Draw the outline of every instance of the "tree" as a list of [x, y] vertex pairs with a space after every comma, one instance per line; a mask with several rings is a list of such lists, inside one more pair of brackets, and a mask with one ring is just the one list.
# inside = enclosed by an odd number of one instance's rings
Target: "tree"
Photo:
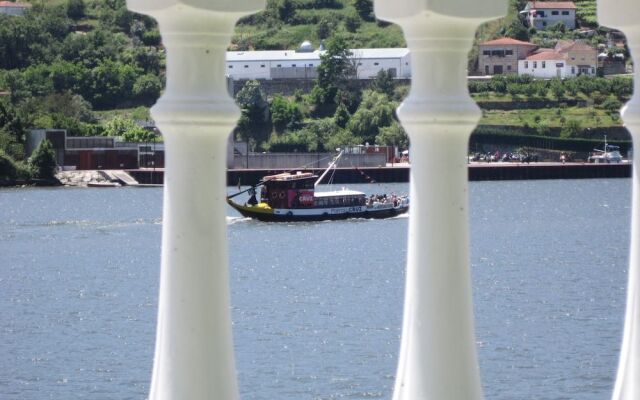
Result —
[[381, 145], [396, 146], [402, 149], [407, 149], [409, 146], [409, 140], [408, 136], [406, 132], [403, 128], [398, 122], [394, 121], [390, 126], [380, 128], [379, 133], [375, 139], [375, 143]]
[[372, 21], [375, 19], [373, 11], [373, 4], [372, 0], [354, 0], [353, 4], [358, 14], [363, 20], [368, 21]]
[[294, 3], [290, 0], [278, 0], [276, 4], [277, 12], [278, 10], [278, 15], [280, 20], [285, 22], [289, 22], [292, 17], [294, 16], [295, 12], [295, 7]]
[[355, 72], [350, 61], [351, 53], [347, 46], [346, 41], [343, 36], [337, 35], [329, 39], [326, 44], [326, 52], [320, 56], [321, 62], [317, 69], [318, 76], [311, 94], [313, 102], [318, 106], [335, 105], [335, 99], [339, 89], [348, 89], [349, 79], [353, 77]]
[[83, 0], [67, 0], [66, 8], [68, 17], [75, 20], [78, 20], [84, 17], [85, 13], [85, 4]]
[[548, 136], [550, 132], [550, 130], [549, 121], [545, 119], [546, 120], [539, 120], [536, 125], [536, 131], [538, 135], [543, 136]]
[[564, 96], [565, 92], [565, 88], [562, 81], [558, 78], [553, 78], [555, 79], [552, 79], [550, 84], [550, 88], [554, 96], [558, 99], [562, 99]]
[[[2, 150], [0, 148], [0, 183], [8, 182], [13, 183], [18, 176], [18, 169], [14, 160], [9, 156]], [[0, 139], [3, 132], [0, 129]]]
[[57, 165], [54, 151], [51, 142], [45, 138], [39, 145], [29, 159], [28, 162], [33, 177], [39, 179], [51, 180], [55, 179], [55, 172]]
[[298, 106], [280, 95], [276, 95], [273, 99], [270, 106], [271, 118], [274, 128], [277, 133], [283, 133], [286, 129], [291, 130], [295, 130], [301, 125], [302, 119], [302, 114]]
[[243, 87], [236, 95], [235, 100], [241, 110], [241, 116], [234, 133], [239, 136], [241, 140], [246, 141], [252, 139], [256, 142], [261, 143], [268, 139], [271, 128], [269, 113], [269, 105], [258, 81], [247, 81]]
[[145, 74], [137, 78], [133, 86], [133, 96], [142, 103], [149, 105], [155, 103], [159, 97], [162, 89], [162, 84], [158, 76], [151, 74]]
[[138, 125], [133, 120], [124, 118], [118, 116], [109, 121], [105, 126], [104, 135], [109, 136], [117, 136], [128, 142], [151, 142], [155, 137], [155, 133], [145, 129]]
[[325, 39], [329, 37], [331, 35], [335, 28], [333, 24], [328, 18], [324, 17], [322, 18], [321, 18], [316, 27], [316, 35], [317, 35], [319, 39]]
[[379, 92], [386, 94], [389, 99], [393, 99], [395, 85], [393, 80], [394, 76], [390, 70], [381, 69], [377, 74], [374, 80], [373, 85], [373, 89]]
[[132, 99], [133, 95], [133, 87], [141, 71], [129, 65], [114, 61], [106, 60], [91, 71], [91, 86], [89, 90], [88, 97], [93, 105], [98, 109], [103, 109], [116, 106]]
[[562, 22], [557, 22], [557, 23], [550, 27], [548, 30], [554, 32], [565, 33], [566, 31], [566, 27], [564, 23]]
[[334, 114], [334, 120], [335, 124], [341, 128], [345, 128], [351, 116], [346, 106], [342, 103], [340, 103], [336, 109], [336, 110]]
[[566, 122], [562, 128], [561, 133], [561, 137], [567, 138], [578, 137], [582, 131], [582, 127], [580, 121], [571, 119], [566, 121]]
[[389, 101], [384, 94], [368, 90], [363, 93], [363, 99], [358, 109], [352, 116], [347, 125], [347, 129], [352, 132], [354, 136], [357, 136], [370, 143], [374, 142], [379, 132], [380, 128], [391, 125], [394, 121], [394, 115], [395, 103]]
[[616, 115], [620, 112], [620, 110], [622, 107], [622, 103], [614, 96], [609, 96], [602, 104], [602, 108], [606, 110], [609, 114]]
[[154, 29], [147, 30], [143, 33], [142, 38], [141, 37], [143, 43], [148, 46], [159, 46], [161, 42], [161, 36], [159, 30], [156, 28], [152, 28]]
[[354, 13], [350, 13], [348, 14], [347, 14], [344, 20], [344, 24], [347, 31], [351, 33], [355, 33], [360, 27], [362, 21], [358, 15]]
[[0, 101], [0, 150], [3, 150], [9, 156], [15, 159], [23, 159], [24, 155], [24, 141], [25, 127], [22, 120], [14, 108], [9, 104]]
[[530, 37], [529, 32], [520, 21], [516, 19], [506, 28], [505, 32], [505, 36], [511, 38], [523, 41], [529, 41]]

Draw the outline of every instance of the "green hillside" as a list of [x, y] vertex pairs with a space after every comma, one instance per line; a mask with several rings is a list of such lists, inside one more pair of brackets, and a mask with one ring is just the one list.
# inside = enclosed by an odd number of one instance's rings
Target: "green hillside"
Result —
[[[125, 0], [34, 0], [30, 11], [23, 17], [0, 16], [0, 178], [26, 170], [24, 150], [25, 132], [31, 127], [66, 128], [70, 135], [125, 135], [128, 140], [146, 140], [146, 132], [135, 125], [134, 120], [148, 118], [148, 107], [156, 101], [164, 86], [165, 55], [154, 19], [127, 11]], [[390, 76], [379, 75], [371, 90], [363, 91], [351, 86], [348, 68], [342, 66], [318, 81], [311, 94], [264, 97], [258, 82], [247, 85], [235, 99], [244, 111], [235, 135], [240, 139], [249, 141], [254, 149], [310, 151], [347, 144], [369, 143], [407, 145], [407, 137], [393, 111], [408, 91], [408, 87], [397, 87]], [[333, 61], [343, 59], [345, 48], [370, 48], [401, 47], [406, 45], [400, 27], [375, 19], [372, 0], [268, 0], [265, 10], [240, 20], [228, 49], [236, 50], [294, 49], [307, 39], [317, 47], [323, 42], [336, 56]], [[490, 125], [500, 122], [525, 127], [540, 123], [552, 132], [567, 120], [564, 113], [598, 127], [620, 124], [615, 108], [628, 97], [605, 80], [593, 81], [596, 86], [576, 89], [576, 82], [537, 83], [521, 82], [515, 78], [510, 81], [497, 78], [486, 84], [472, 86], [473, 97], [480, 102], [546, 100], [561, 104], [565, 99], [592, 102], [586, 116], [582, 111], [552, 108], [546, 111], [503, 111], [485, 109], [483, 124]], [[505, 36], [531, 41], [549, 48], [559, 39], [576, 38], [591, 40], [593, 45], [604, 42], [603, 29], [590, 33], [553, 29], [537, 32], [522, 25], [517, 13], [526, 5], [526, 0], [510, 0], [509, 15], [482, 25], [477, 32], [475, 43]], [[577, 0], [579, 25], [583, 27], [595, 27], [595, 0]], [[475, 70], [477, 62], [477, 45], [469, 52], [469, 71]], [[630, 81], [621, 81], [624, 88], [630, 87]]]
[[265, 10], [249, 17], [243, 18], [237, 25], [230, 48], [240, 50], [293, 49], [305, 40], [309, 40], [317, 46], [325, 39], [336, 34], [343, 36], [351, 48], [400, 47], [405, 46], [404, 38], [399, 27], [376, 20], [373, 14], [373, 3], [369, 0], [269, 0]]

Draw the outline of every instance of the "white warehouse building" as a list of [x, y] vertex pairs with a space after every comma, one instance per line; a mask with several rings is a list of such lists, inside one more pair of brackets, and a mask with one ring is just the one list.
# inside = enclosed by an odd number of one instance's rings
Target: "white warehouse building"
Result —
[[[312, 79], [317, 77], [317, 67], [321, 62], [320, 57], [324, 50], [315, 50], [309, 42], [304, 42], [298, 50], [252, 51], [226, 52], [226, 75], [234, 80], [248, 80], [261, 79], [265, 80], [278, 79]], [[358, 79], [370, 79], [375, 77], [380, 70], [389, 70], [395, 78], [411, 78], [411, 66], [409, 50], [405, 48], [382, 48], [380, 49], [354, 49], [350, 50], [352, 54], [351, 58], [356, 70]]]

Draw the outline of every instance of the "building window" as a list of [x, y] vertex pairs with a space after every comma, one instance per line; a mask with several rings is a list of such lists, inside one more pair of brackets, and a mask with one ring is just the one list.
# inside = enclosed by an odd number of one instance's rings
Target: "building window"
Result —
[[488, 50], [484, 50], [483, 53], [484, 56], [490, 56], [491, 52]]
[[546, 68], [546, 61], [542, 61], [542, 67], [543, 69]]
[[543, 27], [546, 27], [547, 26], [547, 22], [546, 21], [542, 23]]
[[313, 63], [308, 64], [309, 67], [313, 67], [314, 66]]
[[492, 52], [491, 50], [491, 55], [495, 57], [504, 57], [505, 55], [505, 51], [503, 50], [493, 50]]
[[527, 69], [528, 69], [529, 65], [528, 67], [528, 61], [524, 61], [524, 68]]
[[233, 65], [229, 65], [228, 68], [231, 69], [233, 68]]
[[490, 73], [490, 69], [489, 65], [485, 65], [485, 75], [489, 75]]
[[358, 62], [357, 65], [360, 66], [362, 65], [362, 62]]
[[512, 70], [512, 66], [511, 65], [507, 65], [507, 70], [510, 71]]
[[559, 15], [559, 11], [552, 11], [551, 14], [554, 15]]
[[380, 64], [378, 62], [374, 62], [374, 66], [378, 66]]
[[537, 61], [534, 61], [533, 63], [533, 67], [534, 69], [537, 68]]
[[407, 61], [406, 63], [404, 64], [408, 66], [409, 65]]
[[244, 65], [244, 68], [249, 68], [249, 65]]
[[537, 16], [541, 17], [545, 17], [545, 12], [543, 11], [538, 11], [536, 12]]
[[509, 56], [513, 55], [513, 50], [505, 50], [504, 54], [506, 55], [504, 56]]
[[265, 68], [265, 64], [261, 64], [260, 68], [261, 66], [261, 68]]
[[591, 70], [593, 75], [594, 73], [595, 75], [595, 68], [592, 67]]
[[570, 12], [568, 11], [562, 11], [562, 15], [566, 16], [570, 15]]
[[560, 68], [564, 67], [564, 64], [562, 63], [558, 63], [557, 62], [556, 67]]
[[283, 66], [281, 64], [277, 64], [278, 69], [279, 68]]
[[575, 74], [575, 67], [572, 67], [571, 69], [571, 73], [574, 74]]
[[292, 67], [296, 67], [297, 65], [296, 64], [292, 64]]

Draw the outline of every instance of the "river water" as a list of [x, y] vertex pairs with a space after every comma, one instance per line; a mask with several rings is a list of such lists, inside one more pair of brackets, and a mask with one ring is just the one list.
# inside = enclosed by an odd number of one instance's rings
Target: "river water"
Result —
[[[0, 400], [146, 399], [152, 367], [159, 271], [162, 189], [116, 189], [0, 189]], [[478, 182], [470, 183], [471, 251], [477, 342], [483, 384], [486, 399], [609, 399], [615, 374], [622, 329], [627, 270], [630, 206], [630, 179], [613, 180]], [[241, 398], [246, 400], [363, 399], [391, 399], [399, 347], [408, 218], [403, 216], [389, 220], [356, 220], [292, 224], [271, 224], [245, 220], [229, 209], [228, 225], [230, 252], [233, 325]], [[407, 192], [407, 184], [351, 186], [369, 193]]]

